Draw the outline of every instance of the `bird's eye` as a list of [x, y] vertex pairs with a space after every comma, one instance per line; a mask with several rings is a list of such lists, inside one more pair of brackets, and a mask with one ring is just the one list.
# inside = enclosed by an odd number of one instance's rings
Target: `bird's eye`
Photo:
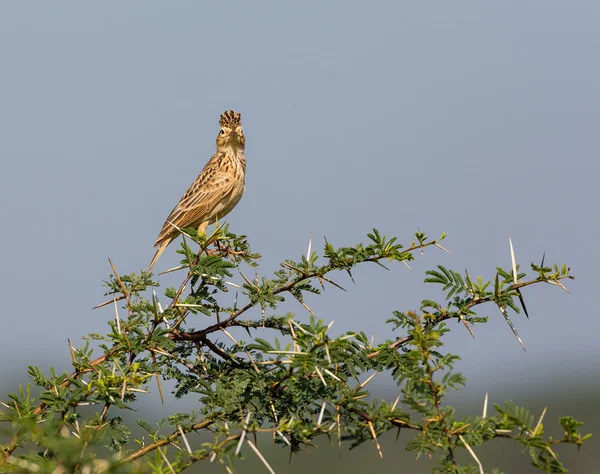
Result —
[[225, 135], [225, 131], [222, 129], [221, 128], [220, 135]]

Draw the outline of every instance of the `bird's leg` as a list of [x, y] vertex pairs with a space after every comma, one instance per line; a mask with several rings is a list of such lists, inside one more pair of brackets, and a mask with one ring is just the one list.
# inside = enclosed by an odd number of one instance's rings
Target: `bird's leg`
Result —
[[206, 254], [209, 255], [219, 254], [223, 256], [229, 257], [233, 261], [235, 261], [235, 256], [245, 255], [245, 252], [241, 251], [236, 251], [218, 241], [214, 243], [216, 248], [212, 249], [206, 249]]
[[219, 252], [223, 253], [233, 261], [235, 261], [235, 256], [242, 256], [246, 254], [242, 251], [236, 251], [231, 249], [230, 247], [222, 245], [219, 241], [216, 244], [217, 249], [214, 250], [213, 253]]
[[[206, 229], [208, 225], [208, 222], [202, 222], [198, 227], [198, 235], [202, 235], [206, 237]], [[201, 248], [196, 257], [196, 261], [197, 260], [199, 259], [202, 252]], [[206, 251], [207, 255], [211, 255], [210, 254], [207, 248]]]
[[[230, 257], [233, 262], [236, 255], [244, 255], [244, 251], [234, 251], [229, 247], [223, 244], [218, 240], [215, 243], [215, 249], [206, 249], [206, 255], [213, 255], [218, 253], [222, 254], [225, 253], [225, 256]], [[206, 235], [206, 229], [209, 222], [203, 222], [198, 228], [199, 235], [200, 234]]]

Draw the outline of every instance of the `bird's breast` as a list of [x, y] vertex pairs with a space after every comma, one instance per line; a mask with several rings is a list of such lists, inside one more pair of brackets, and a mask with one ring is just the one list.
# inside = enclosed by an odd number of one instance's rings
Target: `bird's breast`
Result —
[[225, 157], [229, 159], [234, 183], [230, 192], [222, 199], [217, 203], [212, 213], [213, 217], [209, 220], [213, 223], [218, 219], [220, 219], [227, 215], [240, 201], [245, 190], [245, 159], [242, 153], [234, 157]]

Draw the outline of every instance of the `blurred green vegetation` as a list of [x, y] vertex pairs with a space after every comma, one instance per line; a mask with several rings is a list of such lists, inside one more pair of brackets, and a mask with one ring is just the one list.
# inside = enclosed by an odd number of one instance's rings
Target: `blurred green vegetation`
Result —
[[[561, 431], [557, 419], [558, 415], [566, 414], [585, 421], [583, 432], [600, 433], [600, 380], [598, 367], [591, 364], [574, 373], [546, 373], [542, 382], [532, 387], [523, 383], [499, 383], [502, 377], [493, 379], [486, 376], [476, 382], [490, 391], [490, 403], [512, 398], [518, 404], [527, 406], [537, 417], [546, 406], [545, 429], [553, 436], [561, 436]], [[431, 465], [426, 459], [415, 460], [413, 454], [404, 451], [405, 441], [414, 434], [406, 430], [401, 432], [397, 444], [395, 433], [388, 433], [380, 439], [384, 457], [383, 461], [379, 458], [374, 444], [368, 443], [349, 452], [344, 445], [340, 455], [334, 442], [323, 436], [319, 438], [315, 447], [290, 458], [288, 451], [272, 444], [269, 439], [259, 440], [261, 451], [277, 473], [302, 474], [308, 471], [368, 472], [372, 474], [398, 473], [429, 474]], [[477, 454], [485, 467], [493, 465], [507, 473], [531, 474], [540, 472], [530, 466], [528, 454], [523, 452], [510, 440], [498, 440], [478, 447]], [[597, 437], [592, 437], [578, 452], [570, 446], [560, 446], [556, 449], [562, 460], [573, 474], [592, 474], [598, 471], [600, 460], [600, 448]], [[145, 399], [136, 404], [137, 413], [124, 416], [132, 421], [139, 418], [153, 422], [174, 412], [186, 410], [196, 405], [192, 396], [178, 401], [170, 395], [166, 395], [165, 406], [161, 405], [158, 394], [154, 393], [151, 400]], [[459, 416], [481, 413], [483, 398], [471, 398], [473, 385], [468, 383], [464, 393], [450, 393], [445, 400], [455, 407]], [[3, 373], [0, 379], [0, 399], [5, 400], [8, 392], [15, 391], [20, 384], [25, 384], [29, 381], [24, 377], [25, 367]], [[247, 447], [242, 450], [244, 460], [236, 463], [236, 472], [266, 472], [265, 467]], [[187, 471], [191, 473], [221, 474], [226, 471], [218, 464], [200, 463]], [[374, 390], [375, 397], [393, 400], [397, 394], [393, 385]], [[7, 441], [6, 432], [0, 431], [1, 442]], [[61, 366], [57, 361], [47, 360], [48, 365]], [[142, 431], [134, 427], [134, 434], [139, 435]]]

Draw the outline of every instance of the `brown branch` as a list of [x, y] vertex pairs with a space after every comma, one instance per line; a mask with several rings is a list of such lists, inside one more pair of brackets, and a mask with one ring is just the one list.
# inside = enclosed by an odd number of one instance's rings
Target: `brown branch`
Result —
[[[126, 463], [132, 462], [159, 448], [172, 444], [180, 438], [182, 433], [186, 434], [195, 431], [206, 428], [217, 421], [215, 420], [205, 420], [191, 426], [188, 430], [176, 430], [167, 437], [144, 447], [119, 461], [119, 465], [123, 465]], [[229, 443], [240, 438], [241, 432], [237, 434], [228, 436], [213, 449], [213, 452], [220, 451]], [[260, 429], [255, 430], [255, 432], [272, 433], [278, 429], [276, 428]], [[194, 457], [193, 460], [198, 460], [201, 458]]]
[[[122, 465], [126, 463], [131, 462], [161, 447], [174, 443], [181, 435], [181, 431], [177, 430], [172, 433], [172, 434], [165, 438], [157, 441], [138, 450], [120, 461], [119, 464]], [[184, 433], [188, 433], [194, 431], [205, 428], [211, 425], [216, 420], [205, 420], [195, 424], [187, 430], [183, 430]]]
[[[408, 428], [420, 431], [423, 431], [423, 428], [420, 426], [411, 424], [402, 420], [394, 418], [387, 419], [388, 421], [395, 426]], [[355, 409], [350, 410], [361, 418], [368, 422], [372, 422], [376, 420], [371, 416], [366, 413]]]
[[222, 358], [229, 361], [238, 368], [242, 368], [244, 367], [235, 357], [221, 349], [215, 344], [206, 337], [204, 337], [198, 342], [201, 342], [209, 348], [213, 352], [220, 356]]

